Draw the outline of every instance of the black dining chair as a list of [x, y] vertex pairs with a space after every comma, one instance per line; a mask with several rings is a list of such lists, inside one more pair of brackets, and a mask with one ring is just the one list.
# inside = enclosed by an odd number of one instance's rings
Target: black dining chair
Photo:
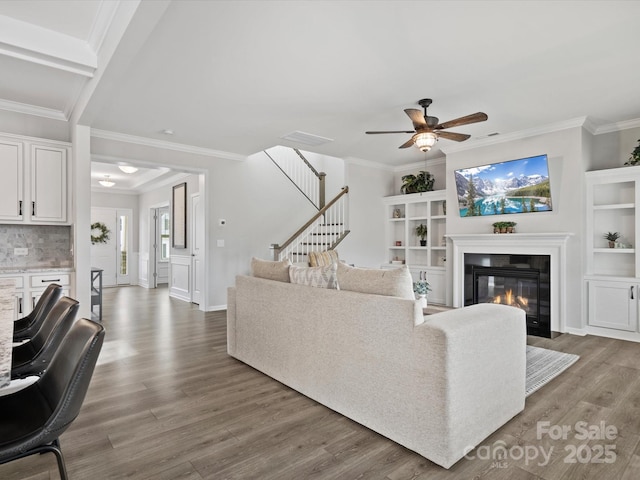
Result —
[[39, 329], [29, 341], [13, 347], [12, 352], [12, 364], [11, 375], [12, 379], [33, 375], [41, 375], [58, 349], [64, 337], [71, 327], [75, 319], [79, 306], [77, 301], [68, 297], [62, 297], [49, 312]]
[[19, 319], [14, 322], [14, 327], [13, 342], [19, 342], [31, 338], [38, 330], [49, 312], [60, 298], [62, 294], [62, 287], [57, 284], [53, 283], [48, 285], [36, 304], [35, 308], [27, 315]]
[[66, 468], [59, 440], [60, 435], [66, 430], [78, 415], [85, 397], [104, 339], [104, 329], [102, 325], [86, 319], [79, 319], [68, 332], [46, 371], [35, 383], [15, 393], [0, 397], [0, 424], [2, 432], [0, 436], [0, 465], [5, 463], [35, 454], [51, 452], [56, 455], [61, 480], [68, 480]]

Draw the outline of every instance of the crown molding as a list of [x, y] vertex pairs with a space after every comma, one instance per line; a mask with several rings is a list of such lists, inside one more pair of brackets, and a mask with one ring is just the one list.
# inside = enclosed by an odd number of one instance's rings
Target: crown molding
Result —
[[91, 137], [95, 138], [139, 145], [166, 150], [177, 151], [192, 154], [218, 158], [236, 161], [245, 161], [247, 157], [243, 155], [206, 148], [177, 143], [120, 133], [91, 128]]
[[86, 41], [66, 35], [2, 15], [0, 15], [0, 53], [11, 57], [90, 78], [92, 77], [97, 67], [97, 56]]
[[571, 128], [582, 127], [587, 123], [587, 117], [580, 117], [572, 119], [511, 133], [498, 135], [490, 137], [475, 139], [468, 143], [441, 148], [442, 151], [446, 154], [454, 153], [474, 149], [481, 147], [503, 143], [560, 131]]
[[0, 110], [5, 110], [23, 114], [32, 115], [55, 120], [63, 121], [67, 121], [68, 119], [64, 112], [57, 110], [11, 101], [3, 99], [0, 99]]
[[640, 128], [640, 118], [634, 119], [598, 126], [592, 134], [597, 135], [615, 132], [629, 129], [634, 128]]
[[[113, 22], [118, 8], [122, 2], [121, 0], [111, 1], [101, 0], [99, 7], [88, 37], [87, 42], [92, 51], [99, 52]], [[140, 4], [140, 0], [136, 0], [136, 4]], [[131, 3], [134, 0], [127, 0]]]

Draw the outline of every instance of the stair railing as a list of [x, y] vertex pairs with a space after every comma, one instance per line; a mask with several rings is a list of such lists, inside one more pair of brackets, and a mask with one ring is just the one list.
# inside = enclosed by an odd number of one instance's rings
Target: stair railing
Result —
[[350, 188], [344, 186], [337, 196], [322, 208], [307, 222], [282, 244], [272, 244], [274, 261], [289, 258], [295, 261], [306, 261], [309, 252], [334, 249], [346, 236], [349, 232], [347, 227], [348, 213], [348, 203], [345, 198]]
[[264, 152], [267, 156], [311, 203], [318, 210], [322, 209], [325, 205], [325, 184], [326, 174], [323, 172], [318, 172], [302, 154], [299, 150], [294, 148], [293, 151], [298, 155], [278, 155], [277, 161], [265, 150]]

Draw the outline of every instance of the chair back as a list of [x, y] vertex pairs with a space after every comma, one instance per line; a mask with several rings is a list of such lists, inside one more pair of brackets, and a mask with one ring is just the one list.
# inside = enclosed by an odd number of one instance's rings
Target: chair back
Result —
[[13, 347], [13, 356], [12, 377], [40, 374], [46, 369], [56, 351], [58, 350], [63, 339], [73, 324], [80, 304], [75, 300], [65, 296], [61, 298], [51, 310], [38, 330], [28, 343]]
[[32, 337], [37, 331], [42, 322], [60, 298], [62, 294], [62, 287], [55, 283], [51, 283], [47, 287], [37, 302], [35, 307], [29, 314], [22, 318], [17, 320], [14, 325], [14, 341], [17, 341]]
[[51, 440], [58, 437], [78, 415], [87, 392], [104, 339], [105, 331], [102, 325], [82, 317], [73, 326], [65, 337], [44, 374], [36, 383], [41, 393], [47, 400], [53, 411], [43, 431], [51, 434]]

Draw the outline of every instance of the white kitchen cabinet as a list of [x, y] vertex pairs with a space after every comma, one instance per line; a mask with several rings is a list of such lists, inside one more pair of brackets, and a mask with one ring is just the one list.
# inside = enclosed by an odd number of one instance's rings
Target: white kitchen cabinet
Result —
[[12, 136], [5, 134], [0, 137], [0, 165], [2, 172], [0, 179], [0, 223], [45, 224], [68, 224], [69, 191], [67, 187], [68, 177], [68, 155], [69, 145], [62, 142], [52, 142], [28, 137]]
[[15, 221], [22, 221], [23, 197], [23, 143], [0, 139], [0, 166], [2, 173], [0, 176], [0, 219]]
[[66, 222], [67, 216], [67, 150], [63, 148], [31, 144], [31, 210], [30, 214], [32, 222]]
[[37, 302], [49, 284], [56, 283], [63, 287], [62, 292], [62, 296], [69, 296], [71, 289], [71, 284], [72, 272], [51, 270], [51, 271], [32, 273], [18, 273], [0, 274], [0, 278], [10, 279], [14, 280], [16, 288], [15, 295], [16, 299], [15, 304], [15, 310], [14, 318], [19, 319], [29, 314], [34, 309]]

